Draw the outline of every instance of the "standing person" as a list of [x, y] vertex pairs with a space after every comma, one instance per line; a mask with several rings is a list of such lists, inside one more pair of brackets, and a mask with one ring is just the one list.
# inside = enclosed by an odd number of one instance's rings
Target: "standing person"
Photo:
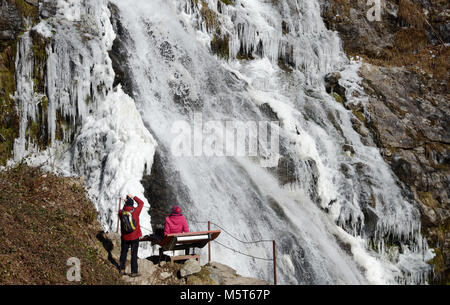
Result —
[[[138, 271], [138, 255], [139, 239], [142, 235], [139, 222], [139, 217], [143, 207], [144, 202], [136, 196], [127, 195], [127, 197], [123, 209], [119, 211], [119, 218], [121, 221], [121, 244], [120, 267], [120, 273], [124, 276], [128, 249], [131, 245], [131, 276], [134, 277], [139, 276]], [[134, 200], [139, 204], [135, 209], [134, 205]]]
[[180, 212], [182, 212], [180, 207], [178, 206], [174, 206], [171, 213], [167, 218], [166, 216], [164, 231], [164, 237], [168, 234], [175, 233], [180, 233], [189, 232], [189, 230], [185, 216]]

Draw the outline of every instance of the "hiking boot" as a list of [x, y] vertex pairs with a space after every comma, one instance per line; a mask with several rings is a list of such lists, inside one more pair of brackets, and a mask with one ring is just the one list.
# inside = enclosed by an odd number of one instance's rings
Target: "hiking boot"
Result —
[[142, 275], [139, 273], [132, 273], [131, 272], [130, 277], [138, 277]]

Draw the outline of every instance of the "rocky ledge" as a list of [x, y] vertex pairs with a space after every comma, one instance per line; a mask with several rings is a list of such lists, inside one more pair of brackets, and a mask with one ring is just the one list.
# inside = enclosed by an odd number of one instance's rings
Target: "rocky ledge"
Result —
[[[244, 277], [240, 276], [234, 269], [226, 265], [216, 262], [211, 262], [201, 267], [200, 263], [193, 259], [187, 260], [182, 263], [177, 262], [173, 263], [162, 261], [158, 263], [156, 258], [152, 257], [144, 259], [138, 259], [139, 273], [142, 274], [138, 277], [130, 277], [130, 252], [127, 259], [126, 275], [122, 276], [122, 280], [133, 285], [270, 285], [270, 283], [260, 279]], [[104, 258], [109, 260], [113, 265], [117, 266], [120, 255], [120, 235], [115, 233], [100, 233], [97, 237], [103, 244], [105, 251], [103, 252]]]

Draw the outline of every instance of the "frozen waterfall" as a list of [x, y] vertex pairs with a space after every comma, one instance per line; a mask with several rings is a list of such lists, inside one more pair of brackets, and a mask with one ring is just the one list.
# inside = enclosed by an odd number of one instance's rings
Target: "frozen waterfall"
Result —
[[[40, 152], [22, 132], [16, 144], [16, 158], [33, 153], [29, 160], [36, 164], [50, 157], [55, 171], [83, 176], [106, 229], [115, 230], [118, 198], [131, 192], [145, 199], [146, 206], [167, 210], [176, 203], [181, 206], [193, 231], [205, 229], [204, 221], [213, 221], [243, 240], [277, 239], [278, 243], [278, 266], [279, 282], [289, 284], [425, 283], [429, 267], [425, 260], [432, 255], [420, 233], [420, 214], [414, 203], [410, 201], [376, 147], [363, 143], [351, 123], [352, 114], [325, 91], [324, 76], [338, 70], [342, 76], [340, 83], [346, 90], [346, 102], [367, 103], [357, 75], [358, 61], [345, 57], [337, 34], [326, 29], [321, 19], [319, 0], [234, 0], [229, 6], [218, 0], [100, 0], [46, 0], [44, 5], [53, 5], [56, 13], [32, 29], [49, 38], [46, 83], [50, 148]], [[279, 135], [279, 156], [275, 167], [260, 166], [270, 152], [250, 157], [225, 154], [175, 155], [172, 145], [179, 137], [205, 133], [204, 125], [237, 122], [270, 122], [271, 131]], [[16, 95], [22, 112], [21, 131], [34, 120], [35, 103], [27, 76], [33, 63], [26, 54], [31, 46], [25, 33], [20, 42], [18, 61], [18, 88]], [[233, 267], [241, 274], [272, 281], [271, 263], [240, 255], [213, 242], [213, 259]], [[257, 257], [272, 257], [271, 244], [243, 244], [223, 233], [219, 241], [230, 247]], [[147, 234], [157, 225], [155, 217], [144, 210], [140, 220]], [[66, 117], [70, 126], [63, 137], [55, 137], [58, 116]], [[217, 140], [230, 140], [221, 128], [211, 128], [212, 137]], [[158, 249], [145, 245], [140, 253], [149, 256]], [[221, 42], [219, 51], [211, 49], [217, 41]]]

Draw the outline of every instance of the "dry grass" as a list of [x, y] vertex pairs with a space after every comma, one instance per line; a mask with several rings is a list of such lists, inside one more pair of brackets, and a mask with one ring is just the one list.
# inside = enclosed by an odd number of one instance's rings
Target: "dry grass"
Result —
[[201, 14], [206, 25], [207, 31], [213, 33], [220, 33], [220, 25], [217, 13], [210, 9], [208, 5], [205, 1], [202, 1], [202, 7], [200, 11]]
[[[102, 246], [95, 236], [101, 228], [97, 220], [97, 213], [92, 203], [87, 200], [84, 189], [79, 180], [68, 178], [59, 178], [52, 174], [44, 174], [37, 169], [21, 165], [6, 172], [0, 173], [0, 220], [0, 284], [123, 284], [116, 270], [102, 255]], [[69, 257], [78, 257], [81, 262], [81, 282], [69, 282], [65, 276], [70, 267], [65, 265]]]
[[407, 25], [413, 27], [417, 29], [423, 29], [425, 25], [425, 18], [423, 14], [417, 4], [413, 3], [409, 0], [400, 0], [399, 3], [398, 14], [398, 18]]
[[[355, 44], [351, 36], [344, 36], [344, 48], [347, 54], [351, 56], [359, 56], [363, 58], [368, 62], [375, 65], [387, 67], [404, 67], [412, 71], [421, 73], [423, 71], [437, 79], [449, 81], [450, 61], [448, 48], [443, 43], [441, 38], [430, 22], [431, 22], [437, 13], [431, 10], [428, 16], [424, 14], [418, 2], [410, 0], [400, 0], [396, 2], [398, 6], [398, 18], [396, 22], [379, 24], [373, 23], [368, 24], [377, 32], [381, 31], [388, 36], [392, 35], [392, 45], [380, 48], [381, 51], [375, 53], [369, 48], [365, 48], [364, 45], [372, 43], [376, 47], [369, 37], [362, 37], [359, 45]], [[349, 19], [349, 12], [352, 7], [355, 11], [366, 9], [359, 6], [354, 2], [345, 0], [330, 0], [330, 7], [322, 13], [325, 21], [331, 29], [337, 29], [339, 25], [356, 26], [355, 20]], [[438, 39], [439, 45], [433, 45], [429, 39], [427, 32], [432, 34]], [[439, 1], [432, 7], [440, 7], [444, 6], [445, 1]]]
[[[387, 67], [404, 67], [412, 71], [420, 72], [423, 71], [437, 79], [449, 81], [450, 61], [450, 52], [448, 47], [436, 46], [428, 45], [420, 47], [416, 46], [421, 44], [419, 39], [417, 44], [414, 44], [414, 38], [411, 39], [407, 38], [406, 39], [401, 42], [401, 46], [388, 50], [388, 56], [384, 58], [373, 58], [369, 57], [364, 54], [350, 54], [353, 55], [357, 55], [363, 58], [368, 62], [375, 65]], [[400, 37], [399, 36], [398, 41], [406, 38]], [[414, 52], [410, 50], [414, 48]]]

